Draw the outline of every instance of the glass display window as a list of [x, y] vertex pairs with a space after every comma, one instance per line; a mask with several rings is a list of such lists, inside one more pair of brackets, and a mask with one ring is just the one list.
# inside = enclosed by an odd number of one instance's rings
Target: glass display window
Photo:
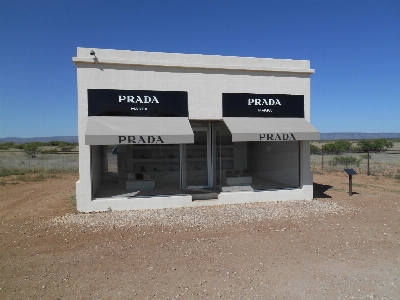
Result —
[[237, 142], [233, 143], [233, 167], [224, 171], [221, 167], [222, 179], [222, 191], [226, 192], [281, 189], [290, 188], [298, 188], [300, 185], [300, 143], [296, 141], [276, 142]]
[[93, 146], [94, 152], [107, 157], [103, 167], [103, 160], [96, 159], [96, 163], [101, 162], [92, 172], [101, 172], [101, 181], [94, 198], [111, 197], [128, 197], [206, 193], [213, 192], [212, 197], [217, 198], [219, 192], [231, 192], [268, 190], [298, 188], [300, 184], [300, 141], [232, 142], [232, 135], [224, 122], [203, 122], [197, 121], [191, 123], [194, 136], [194, 144], [143, 145]]

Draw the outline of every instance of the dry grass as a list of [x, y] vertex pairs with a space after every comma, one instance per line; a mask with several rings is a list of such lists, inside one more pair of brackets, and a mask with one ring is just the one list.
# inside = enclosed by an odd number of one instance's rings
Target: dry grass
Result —
[[[368, 170], [368, 160], [366, 154], [360, 153], [345, 153], [341, 156], [352, 156], [362, 161], [358, 164], [340, 165], [333, 166], [328, 163], [339, 155], [331, 154], [324, 154], [324, 158], [323, 171], [322, 168], [322, 154], [312, 154], [310, 158], [311, 164], [311, 169], [313, 173], [320, 174], [323, 172], [341, 172], [345, 168], [352, 168], [360, 174], [367, 174]], [[400, 151], [396, 152], [390, 152], [370, 153], [369, 168], [370, 175], [380, 175], [393, 178], [400, 178]]]
[[19, 182], [36, 181], [42, 181], [51, 178], [59, 178], [62, 174], [71, 173], [78, 173], [78, 154], [42, 154], [35, 158], [26, 157], [23, 152], [19, 151], [12, 152], [10, 151], [0, 151], [0, 185], [11, 184], [18, 184]]

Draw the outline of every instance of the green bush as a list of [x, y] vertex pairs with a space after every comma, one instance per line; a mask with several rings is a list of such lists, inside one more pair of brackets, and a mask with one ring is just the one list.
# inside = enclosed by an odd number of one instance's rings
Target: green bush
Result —
[[319, 154], [321, 153], [321, 149], [317, 146], [316, 145], [310, 144], [310, 153], [313, 154]]
[[41, 152], [39, 148], [39, 143], [33, 142], [31, 143], [27, 143], [22, 145], [24, 146], [22, 148], [24, 152], [27, 156], [32, 158], [36, 158], [39, 153]]
[[44, 154], [54, 154], [58, 153], [58, 150], [56, 149], [44, 149], [46, 150], [41, 150], [41, 152], [39, 153]]
[[50, 146], [60, 146], [58, 145], [63, 142], [58, 141], [51, 141], [47, 143], [49, 147]]
[[0, 143], [0, 150], [8, 150], [12, 148], [15, 148], [15, 144], [12, 142], [8, 142], [4, 143]]
[[352, 156], [339, 156], [334, 158], [328, 162], [330, 166], [345, 165], [346, 167], [349, 165], [354, 165], [359, 166], [361, 161], [362, 161], [362, 158], [358, 159], [356, 157]]
[[351, 149], [352, 144], [350, 141], [344, 140], [339, 140], [329, 143], [328, 143], [322, 146], [323, 151], [327, 153], [331, 153], [340, 154]]
[[365, 152], [378, 152], [388, 148], [393, 148], [394, 144], [392, 141], [382, 138], [381, 139], [369, 140], [362, 140], [358, 141], [357, 146], [358, 150]]
[[74, 149], [75, 147], [75, 145], [71, 143], [65, 142], [60, 142], [58, 145], [58, 146], [60, 150], [61, 151], [68, 152]]

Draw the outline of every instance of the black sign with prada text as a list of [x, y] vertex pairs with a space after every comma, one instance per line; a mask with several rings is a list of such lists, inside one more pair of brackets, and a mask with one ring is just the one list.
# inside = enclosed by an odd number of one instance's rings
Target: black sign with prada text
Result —
[[288, 118], [304, 118], [304, 95], [273, 94], [261, 94], [239, 93], [222, 93], [223, 113], [223, 117], [243, 117]]
[[88, 116], [126, 116], [149, 117], [188, 117], [188, 93], [184, 91], [162, 91], [140, 90], [125, 90], [103, 89], [88, 89]]

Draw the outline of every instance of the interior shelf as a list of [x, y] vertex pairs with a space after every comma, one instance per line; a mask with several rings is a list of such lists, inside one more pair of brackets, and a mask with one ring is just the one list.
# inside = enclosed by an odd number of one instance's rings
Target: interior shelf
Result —
[[[128, 169], [128, 173], [135, 173], [142, 172], [156, 176], [160, 175], [164, 172], [178, 171], [180, 168], [180, 145], [144, 145], [133, 148], [127, 157]], [[207, 145], [199, 144], [186, 144], [186, 160], [187, 170], [193, 172], [203, 171], [207, 169], [207, 159], [206, 155], [207, 151]], [[234, 167], [234, 154], [235, 148], [233, 144], [229, 144], [225, 145], [217, 145], [215, 151], [214, 156], [223, 171]]]
[[189, 162], [198, 161], [207, 161], [207, 158], [187, 158], [188, 163]]
[[179, 158], [140, 158], [134, 158], [132, 159], [128, 159], [128, 162], [131, 163], [143, 163], [164, 162], [179, 162]]

